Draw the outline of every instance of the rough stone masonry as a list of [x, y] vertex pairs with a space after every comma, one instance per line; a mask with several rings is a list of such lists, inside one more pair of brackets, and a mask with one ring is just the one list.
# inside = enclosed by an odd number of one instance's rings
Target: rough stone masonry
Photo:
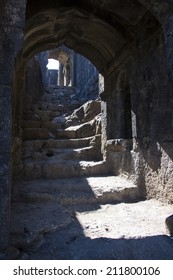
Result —
[[[154, 0], [101, 0], [56, 1], [38, 0], [36, 5], [34, 0], [2, 0], [0, 4], [1, 13], [0, 18], [0, 226], [0, 249], [6, 249], [10, 244], [10, 228], [11, 194], [14, 188], [14, 180], [20, 172], [21, 168], [20, 162], [22, 154], [23, 129], [22, 125], [23, 117], [23, 100], [26, 77], [26, 66], [29, 60], [36, 56], [41, 52], [65, 46], [89, 59], [95, 66], [101, 75], [99, 82], [102, 86], [99, 90], [101, 102], [101, 118], [100, 149], [104, 167], [101, 173], [109, 166], [111, 175], [116, 176], [124, 175], [138, 187], [143, 198], [148, 199], [152, 198], [172, 203], [173, 199], [173, 99], [172, 91], [173, 85], [173, 38], [172, 34], [173, 22], [173, 3], [169, 0], [162, 1]], [[79, 171], [86, 170], [91, 167], [84, 165], [80, 169], [78, 164]]]

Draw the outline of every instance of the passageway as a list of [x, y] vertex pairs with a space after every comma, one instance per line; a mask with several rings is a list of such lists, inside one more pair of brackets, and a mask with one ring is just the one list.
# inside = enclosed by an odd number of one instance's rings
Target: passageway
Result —
[[[45, 93], [32, 105], [30, 114], [25, 111], [22, 131], [23, 139], [23, 150], [22, 154], [23, 166], [22, 171], [24, 183], [18, 183], [14, 189], [14, 196], [18, 206], [14, 206], [14, 225], [18, 225], [15, 219], [23, 221], [19, 232], [16, 226], [12, 230], [15, 237], [16, 246], [21, 247], [19, 258], [62, 258], [80, 259], [89, 258], [119, 258], [161, 258], [172, 258], [172, 244], [170, 238], [165, 236], [166, 230], [163, 217], [162, 223], [158, 222], [158, 231], [153, 228], [154, 216], [148, 213], [151, 218], [150, 231], [146, 230], [146, 225], [141, 222], [146, 220], [145, 213], [147, 205], [156, 205], [160, 212], [163, 206], [153, 202], [133, 203], [146, 199], [145, 182], [139, 172], [140, 168], [132, 166], [132, 158], [131, 154], [137, 137], [140, 138], [140, 118], [136, 120], [138, 107], [132, 93], [134, 85], [132, 82], [133, 78], [128, 68], [129, 60], [134, 51], [131, 45], [136, 35], [139, 42], [145, 41], [145, 36], [152, 37], [152, 32], [158, 32], [160, 24], [144, 6], [136, 1], [126, 4], [110, 1], [101, 8], [87, 0], [85, 7], [80, 0], [74, 5], [64, 0], [58, 8], [53, 0], [49, 5], [54, 9], [50, 11], [47, 6], [40, 8], [39, 4], [33, 9], [32, 1], [27, 1], [26, 26], [23, 51], [23, 57], [26, 61], [39, 52], [59, 46], [59, 48], [48, 52], [47, 57], [59, 60], [58, 78], [54, 79], [52, 86], [43, 79], [43, 84], [48, 86]], [[74, 53], [69, 48], [76, 50], [91, 60], [104, 77], [104, 86], [100, 84], [98, 99], [93, 102], [94, 92], [90, 95], [89, 102], [82, 94], [76, 98], [74, 89], [66, 86], [75, 86], [77, 80], [83, 79], [87, 82], [82, 76], [83, 71], [81, 67], [76, 74], [77, 60]], [[141, 39], [138, 33], [138, 29], [144, 22], [151, 31]], [[154, 245], [152, 251], [141, 254], [138, 250], [138, 240], [141, 247]], [[30, 223], [25, 222], [25, 216], [29, 217], [32, 212], [37, 219]], [[119, 211], [122, 215], [117, 225], [123, 227], [118, 234], [115, 221], [118, 220]], [[46, 210], [52, 218], [51, 223], [43, 216]], [[119, 245], [127, 248], [127, 255], [120, 250]], [[99, 226], [100, 220], [108, 219], [108, 223]], [[136, 227], [136, 219], [140, 227], [143, 226], [141, 234]], [[92, 217], [89, 226], [85, 221], [85, 217]], [[160, 241], [167, 245], [155, 249]], [[165, 210], [165, 217], [171, 213], [168, 206]], [[17, 240], [15, 236], [21, 236], [23, 231], [23, 240]], [[120, 67], [122, 62], [126, 64], [126, 70]], [[29, 237], [28, 248], [24, 247]], [[110, 10], [117, 11], [111, 16]], [[38, 223], [39, 218], [43, 219], [43, 223]], [[98, 228], [98, 230], [88, 230], [87, 238], [87, 229]], [[130, 220], [131, 226], [126, 220], [128, 216]], [[127, 225], [121, 224], [122, 218]], [[119, 12], [118, 20], [114, 19]], [[127, 211], [132, 211], [130, 217]], [[105, 16], [109, 12], [109, 19]], [[144, 123], [144, 130], [148, 130]], [[99, 246], [104, 247], [98, 251]], [[110, 252], [113, 245], [114, 250]]]
[[[154, 259], [169, 259], [173, 258], [172, 241], [168, 236], [164, 220], [171, 212], [172, 207], [163, 205], [155, 200], [146, 201], [140, 188], [125, 174], [117, 176], [113, 173], [111, 163], [103, 159], [103, 155], [101, 151], [101, 101], [99, 97], [88, 101], [79, 94], [78, 90], [65, 86], [64, 87], [55, 85], [47, 86], [47, 82], [43, 81], [46, 85], [44, 93], [37, 100], [33, 99], [29, 107], [25, 106], [22, 123], [22, 178], [15, 184], [13, 192], [11, 236], [11, 244], [18, 249], [16, 253], [18, 259]], [[122, 129], [116, 130], [122, 133], [130, 131], [127, 138], [132, 137], [131, 116], [126, 108], [130, 105], [129, 98], [129, 88], [121, 77], [121, 95], [120, 123], [123, 122]], [[130, 124], [128, 129], [125, 124], [126, 120]], [[155, 210], [159, 218], [156, 223]], [[126, 138], [124, 134], [120, 137]]]
[[[52, 234], [52, 231], [59, 235], [61, 230], [64, 229], [67, 235], [71, 227], [77, 229], [77, 234], [85, 238], [85, 234], [76, 215], [77, 211], [82, 212], [101, 209], [101, 205], [105, 204], [121, 202], [133, 202], [143, 198], [139, 188], [132, 182], [120, 176], [114, 176], [110, 164], [104, 160], [101, 151], [101, 102], [99, 96], [95, 99], [87, 101], [85, 93], [80, 93], [77, 87], [73, 89], [67, 86], [61, 87], [54, 85], [43, 87], [43, 94], [36, 99], [31, 100], [32, 95], [28, 89], [30, 83], [26, 81], [25, 92], [25, 99], [30, 101], [30, 106], [23, 106], [24, 112], [22, 122], [22, 137], [21, 170], [22, 176], [19, 181], [15, 184], [13, 192], [12, 215], [12, 245], [20, 249], [19, 259], [24, 257], [33, 258], [35, 249], [38, 247], [37, 257], [44, 257], [39, 253], [40, 239], [43, 241], [43, 248], [48, 247], [47, 243], [46, 232]], [[89, 73], [86, 80], [83, 76], [79, 78], [84, 80], [84, 88], [89, 82], [88, 89], [92, 88], [94, 97], [94, 84], [91, 88]], [[51, 258], [51, 252], [53, 250], [52, 244], [46, 253], [47, 257]], [[90, 76], [96, 73], [94, 66], [90, 66]], [[50, 57], [49, 53], [41, 54], [41, 65], [43, 65], [43, 55]], [[65, 258], [68, 258], [70, 251], [67, 250], [63, 252]], [[30, 68], [30, 62], [28, 66], [27, 70], [33, 72], [34, 68]], [[28, 71], [26, 75], [26, 80], [30, 78]], [[82, 56], [79, 61], [85, 62]], [[74, 76], [81, 75], [74, 72]], [[93, 82], [98, 84], [98, 79]], [[76, 69], [79, 68], [76, 61]], [[46, 72], [43, 68], [42, 73]], [[46, 81], [42, 82], [47, 85]], [[55, 242], [53, 238], [51, 242]]]
[[[8, 0], [6, 4], [3, 0], [0, 6], [3, 20], [1, 29], [2, 52], [0, 63], [4, 68], [0, 75], [0, 105], [2, 105], [0, 120], [3, 128], [0, 143], [0, 159], [2, 182], [0, 201], [1, 206], [0, 213], [0, 248], [3, 252], [2, 258], [32, 259], [173, 259], [173, 243], [170, 237], [171, 227], [168, 232], [165, 225], [165, 219], [172, 214], [173, 190], [173, 125], [172, 121], [173, 103], [172, 93], [173, 81], [173, 39], [171, 35], [173, 23], [173, 5], [172, 1], [142, 0], [35, 0], [18, 1]], [[58, 69], [49, 71], [46, 67], [48, 60], [53, 58], [59, 62]]]

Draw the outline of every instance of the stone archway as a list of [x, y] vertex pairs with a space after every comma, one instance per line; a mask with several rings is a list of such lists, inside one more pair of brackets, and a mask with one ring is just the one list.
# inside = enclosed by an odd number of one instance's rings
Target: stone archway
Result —
[[59, 48], [55, 50], [49, 52], [48, 58], [52, 58], [59, 61], [60, 63], [59, 67], [58, 84], [60, 86], [69, 86], [73, 84], [72, 78], [73, 76], [72, 70], [74, 69], [72, 67], [73, 59], [70, 54], [67, 53], [67, 49], [65, 50], [62, 49], [64, 48]]
[[[153, 135], [152, 139], [161, 141], [160, 136], [166, 143], [172, 139], [169, 133], [170, 117], [167, 117], [168, 121], [164, 122], [160, 112], [164, 112], [167, 116], [171, 116], [171, 89], [172, 85], [169, 80], [172, 76], [172, 38], [171, 34], [172, 26], [172, 16], [173, 12], [171, 0], [164, 1], [154, 0], [149, 1], [145, 0], [97, 1], [57, 1], [40, 1], [28, 0], [26, 12], [27, 21], [25, 32], [25, 37], [22, 50], [16, 61], [14, 79], [14, 117], [13, 119], [15, 130], [13, 137], [20, 137], [20, 98], [23, 86], [24, 72], [24, 67], [27, 60], [35, 54], [42, 50], [46, 50], [65, 44], [74, 49], [88, 58], [94, 63], [105, 78], [105, 93], [102, 95], [105, 102], [102, 106], [105, 116], [107, 116], [107, 107], [109, 110], [109, 102], [108, 98], [112, 93], [115, 88], [115, 84], [117, 72], [127, 63], [129, 53], [134, 55], [135, 73], [140, 74], [137, 84], [132, 86], [138, 101], [133, 103], [139, 120], [139, 130], [140, 140], [143, 141], [144, 135], [148, 140], [147, 118], [143, 121], [139, 111], [143, 110], [142, 105], [142, 101], [150, 103], [144, 109], [147, 113], [149, 118], [156, 122], [158, 131]], [[160, 45], [157, 55], [163, 65], [164, 71], [163, 75], [164, 81], [164, 102], [162, 102], [162, 85], [153, 85], [149, 79], [145, 80], [147, 70], [147, 66], [143, 64], [143, 68], [137, 65], [139, 57], [142, 65], [141, 42], [145, 42], [148, 49], [148, 57], [151, 57], [153, 52], [146, 43], [148, 34], [158, 33], [160, 29], [160, 42], [163, 41], [163, 32], [165, 37], [168, 69], [169, 71], [169, 77], [167, 77], [163, 54], [165, 50], [163, 45]], [[19, 49], [16, 43], [16, 36], [14, 39], [14, 28], [17, 28], [19, 37], [21, 41], [25, 10], [23, 3], [25, 1], [18, 1], [16, 5], [13, 1], [9, 0], [6, 7], [3, 0], [1, 4], [2, 8], [2, 15], [4, 17], [2, 33], [3, 45], [12, 48], [12, 58], [16, 57], [16, 53]], [[8, 161], [7, 168], [3, 169], [4, 187], [2, 192], [4, 195], [3, 201], [7, 201], [6, 208], [9, 200], [9, 193], [5, 190], [9, 189], [10, 179], [10, 158], [11, 148], [9, 142], [7, 146], [6, 138], [10, 139], [11, 133], [11, 115], [9, 114], [3, 132], [1, 157]], [[11, 58], [10, 67], [8, 64], [8, 71], [3, 71], [6, 75], [1, 77], [2, 93], [8, 84], [10, 91], [10, 97], [12, 92], [12, 73], [13, 67]], [[11, 112], [12, 104], [7, 93], [7, 97], [2, 96], [2, 104], [3, 108], [8, 108], [8, 112]], [[152, 93], [158, 91], [159, 95], [158, 108], [153, 109], [153, 99], [157, 97]], [[160, 121], [166, 129], [165, 137], [156, 120]], [[170, 149], [167, 144], [162, 144], [165, 146], [166, 154], [172, 159]], [[157, 72], [158, 65], [154, 57], [153, 64], [153, 72]], [[150, 16], [150, 23], [155, 23], [150, 25], [148, 20], [147, 24], [142, 24], [144, 19]], [[137, 30], [140, 26], [144, 27], [141, 38]], [[147, 108], [152, 109], [152, 117], [148, 114]], [[107, 124], [105, 120], [105, 135], [108, 134]], [[4, 59], [5, 55], [2, 55], [1, 64], [5, 66]], [[15, 150], [15, 140], [11, 140], [14, 144], [12, 150]], [[152, 94], [146, 96], [146, 90]], [[11, 17], [11, 11], [15, 15]], [[138, 59], [134, 54], [138, 53]], [[5, 117], [2, 113], [2, 121]], [[138, 104], [141, 106], [138, 110]], [[4, 219], [2, 223], [4, 226]]]

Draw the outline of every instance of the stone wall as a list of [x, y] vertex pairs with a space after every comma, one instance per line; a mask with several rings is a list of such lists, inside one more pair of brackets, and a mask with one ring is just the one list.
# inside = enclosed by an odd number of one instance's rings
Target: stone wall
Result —
[[[152, 22], [151, 33], [147, 33], [145, 29], [140, 28], [136, 36], [138, 37], [136, 48], [133, 53], [133, 59], [129, 60], [121, 69], [112, 75], [112, 90], [107, 100], [107, 120], [106, 127], [108, 139], [114, 139], [114, 141], [107, 141], [107, 157], [113, 165], [115, 174], [125, 174], [133, 179], [140, 186], [144, 194], [149, 198], [156, 198], [173, 203], [173, 151], [172, 147], [173, 143], [173, 123], [172, 121], [173, 117], [172, 82], [168, 73], [165, 52], [165, 44], [162, 30], [156, 22]], [[122, 86], [123, 80], [126, 84], [128, 79], [130, 95], [131, 111], [131, 123], [127, 122], [133, 136], [129, 137], [123, 134], [124, 128], [124, 118], [125, 103], [122, 107], [122, 101], [120, 97], [123, 95]], [[124, 78], [122, 73], [126, 73], [126, 78]]]
[[30, 59], [26, 65], [25, 70], [25, 85], [23, 94], [22, 98], [23, 108], [23, 112], [24, 114], [28, 112], [30, 110], [30, 106], [31, 104], [39, 99], [43, 93], [43, 87], [42, 76], [39, 63], [37, 57], [32, 57], [34, 58]]
[[[36, 1], [14, 0], [0, 0], [0, 7], [0, 133], [0, 226], [0, 249], [7, 247], [9, 234], [11, 167], [12, 159], [16, 152], [21, 135], [21, 95], [23, 88], [25, 61], [46, 47], [57, 47], [57, 44], [66, 44], [72, 49], [87, 56], [94, 63], [105, 78], [105, 88], [101, 96], [103, 100], [102, 105], [102, 150], [105, 158], [111, 161], [115, 174], [125, 174], [133, 178], [149, 198], [153, 197], [173, 202], [173, 156], [172, 151], [173, 137], [172, 133], [173, 129], [173, 100], [172, 96], [173, 80], [173, 38], [172, 34], [173, 24], [173, 5], [171, 0], [167, 1], [144, 0], [136, 1], [90, 1], [90, 5], [85, 1], [72, 1], [71, 5], [65, 1], [47, 1], [38, 0], [35, 6]], [[76, 78], [76, 84], [79, 88], [78, 95], [82, 98], [97, 98], [97, 72], [89, 62], [77, 58], [78, 74]], [[25, 13], [30, 20], [25, 26]], [[23, 41], [23, 35], [24, 29], [26, 37]], [[56, 7], [59, 13], [53, 13]], [[126, 126], [131, 133], [126, 133]]]
[[91, 99], [95, 99], [98, 97], [99, 89], [99, 74], [97, 70], [91, 62], [84, 57], [78, 54], [76, 56], [76, 81], [75, 79], [76, 91], [77, 95], [83, 99], [87, 100]]
[[8, 246], [9, 232], [9, 221], [10, 213], [9, 209], [10, 199], [10, 190], [11, 158], [12, 127], [12, 123], [13, 93], [12, 87], [13, 81], [13, 74], [15, 59], [16, 55], [20, 49], [22, 45], [23, 37], [25, 6], [25, 1], [21, 0], [9, 0], [5, 1], [0, 1], [0, 9], [1, 13], [0, 18], [0, 82], [0, 128], [1, 126], [0, 135], [0, 179], [1, 177], [0, 186], [0, 226], [0, 250]]
[[[131, 86], [134, 96], [134, 100], [132, 109], [136, 115], [137, 137], [139, 140], [137, 149], [143, 162], [144, 180], [148, 197], [164, 199], [168, 200], [169, 202], [173, 202], [173, 152], [172, 148], [173, 140], [173, 116], [172, 83], [168, 75], [165, 53], [165, 45], [162, 31], [152, 35], [152, 38], [144, 44], [142, 48], [138, 49], [138, 53], [140, 54], [137, 59], [137, 62], [140, 67], [138, 72], [137, 67], [134, 73], [131, 72], [132, 81]], [[139, 78], [139, 70], [143, 74]]]
[[47, 71], [46, 65], [48, 64], [48, 51], [44, 51], [46, 52], [41, 52], [38, 54], [37, 54], [36, 58], [37, 56], [37, 60], [39, 63], [40, 68], [41, 72], [43, 85], [46, 87], [48, 86], [48, 82]]
[[[13, 113], [13, 132], [11, 152], [11, 176], [13, 183], [21, 177], [21, 157], [22, 135], [22, 120], [27, 118], [29, 114], [33, 114], [31, 111], [31, 104], [39, 99], [43, 93], [43, 88], [42, 77], [39, 64], [37, 58], [38, 57], [34, 57], [28, 61], [25, 67], [24, 78], [24, 82], [23, 87], [20, 93], [16, 92], [18, 88], [18, 83], [14, 82], [14, 90], [15, 95], [14, 102], [15, 109]], [[15, 88], [16, 83], [16, 90]], [[19, 75], [19, 73], [16, 74]], [[16, 114], [16, 119], [15, 117]], [[16, 121], [17, 118], [17, 122]]]

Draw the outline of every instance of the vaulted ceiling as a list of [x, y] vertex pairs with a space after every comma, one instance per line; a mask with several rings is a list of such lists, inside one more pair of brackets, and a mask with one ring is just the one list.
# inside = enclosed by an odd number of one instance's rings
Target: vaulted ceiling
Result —
[[64, 44], [85, 56], [95, 64], [99, 71], [103, 74], [108, 70], [108, 66], [111, 67], [112, 61], [134, 43], [136, 34], [136, 30], [139, 30], [139, 26], [145, 25], [149, 32], [153, 32], [154, 29], [157, 28], [169, 13], [172, 4], [168, 1], [150, 0], [58, 0], [36, 0], [28, 0], [26, 12], [26, 27], [23, 54], [24, 58], [27, 59], [36, 53], [48, 49], [52, 49]]

